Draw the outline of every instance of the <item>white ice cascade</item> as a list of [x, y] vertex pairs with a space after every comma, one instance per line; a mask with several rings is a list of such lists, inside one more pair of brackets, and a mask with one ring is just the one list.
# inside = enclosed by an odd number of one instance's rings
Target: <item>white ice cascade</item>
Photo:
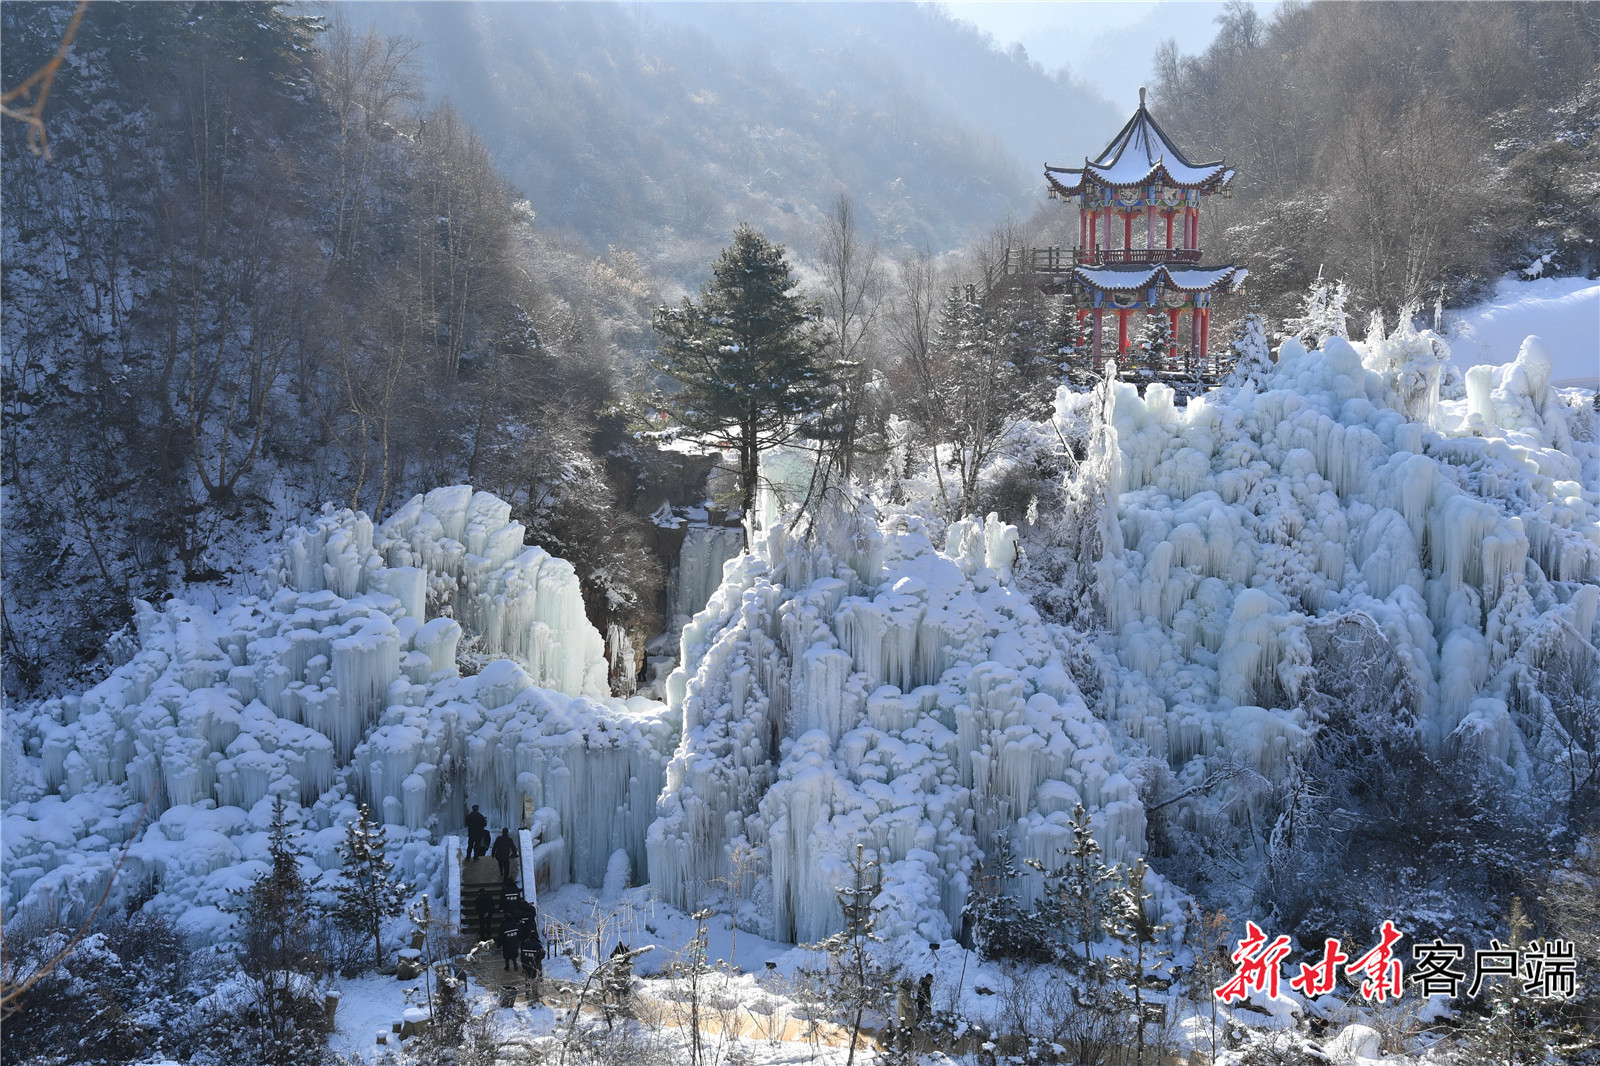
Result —
[[[1531, 337], [1514, 364], [1468, 371], [1466, 401], [1439, 401], [1439, 368], [1449, 352], [1440, 338], [1406, 325], [1359, 347], [1336, 337], [1312, 353], [1290, 339], [1259, 388], [1222, 389], [1177, 408], [1167, 387], [1152, 383], [1142, 399], [1132, 384], [1114, 384], [1114, 427], [1119, 449], [1115, 528], [1100, 568], [1101, 594], [1122, 671], [1115, 712], [1123, 728], [1166, 757], [1184, 786], [1227, 764], [1242, 764], [1280, 782], [1310, 726], [1296, 704], [1314, 664], [1309, 633], [1337, 618], [1359, 618], [1379, 628], [1409, 685], [1422, 739], [1436, 750], [1472, 749], [1499, 760], [1508, 781], [1527, 780], [1533, 738], [1518, 724], [1516, 692], [1530, 669], [1561, 653], [1593, 667], [1600, 582], [1600, 482], [1592, 412], [1562, 399], [1548, 385], [1549, 359]], [[1238, 806], [1215, 794], [1192, 799], [1185, 820], [1201, 832], [1221, 831]], [[1577, 441], [1569, 427], [1586, 418], [1588, 429]]]
[[[309, 527], [289, 531], [266, 576], [267, 594], [209, 612], [174, 599], [161, 608], [138, 604], [138, 654], [91, 690], [6, 716], [3, 912], [26, 904], [55, 911], [96, 897], [146, 796], [153, 796], [148, 820], [117, 884], [136, 888], [152, 881], [162, 890], [157, 902], [177, 914], [217, 907], [240, 881], [234, 865], [259, 856], [265, 807], [283, 794], [313, 834], [312, 854], [324, 867], [336, 864], [337, 821], [352, 809], [333, 787], [338, 776], [390, 826], [412, 877], [432, 877], [438, 833], [458, 829], [466, 802], [481, 803], [497, 824], [524, 825], [530, 815], [557, 857], [551, 876], [599, 882], [611, 853], [622, 848], [642, 869], [645, 831], [675, 736], [657, 702], [608, 698], [601, 636], [587, 620], [571, 564], [526, 545], [505, 501], [459, 485], [417, 496], [377, 528], [364, 514], [327, 508]], [[458, 677], [456, 651], [463, 639], [499, 658], [472, 677]]]
[[883, 863], [885, 886], [878, 902], [881, 928], [939, 939], [958, 928], [972, 863], [1005, 830], [1020, 856], [1052, 860], [1068, 834], [1066, 818], [1079, 799], [1092, 810], [1096, 828], [1113, 861], [1143, 851], [1144, 818], [1133, 784], [1121, 773], [1106, 730], [1089, 712], [1032, 607], [1010, 582], [1017, 532], [997, 520], [957, 522], [939, 552], [914, 518], [878, 519], [864, 510], [824, 521], [815, 544], [803, 543], [781, 524], [757, 539], [753, 551], [730, 564], [722, 586], [682, 634], [682, 665], [668, 680], [669, 707], [682, 715], [682, 733], [648, 843], [652, 887], [675, 906], [692, 906], [729, 868], [729, 848], [741, 839], [761, 850], [767, 865], [757, 888], [765, 936], [810, 941], [838, 928], [837, 890], [850, 880], [845, 864], [859, 840]]

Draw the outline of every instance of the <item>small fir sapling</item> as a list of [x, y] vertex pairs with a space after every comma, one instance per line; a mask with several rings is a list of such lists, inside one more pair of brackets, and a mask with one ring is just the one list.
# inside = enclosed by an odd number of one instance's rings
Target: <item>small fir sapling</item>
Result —
[[826, 953], [828, 961], [823, 971], [809, 974], [813, 982], [828, 988], [827, 999], [850, 1027], [851, 1040], [845, 1066], [852, 1066], [865, 1012], [881, 1007], [886, 992], [893, 985], [889, 972], [880, 966], [875, 956], [875, 946], [883, 941], [875, 931], [873, 903], [882, 889], [881, 872], [877, 859], [867, 857], [863, 844], [857, 843], [850, 865], [851, 883], [837, 892], [844, 923], [838, 932], [812, 947]]
[[1137, 354], [1137, 361], [1146, 374], [1152, 376], [1166, 369], [1168, 360], [1174, 348], [1174, 338], [1169, 318], [1164, 313], [1156, 312], [1146, 316], [1134, 340], [1134, 349]]
[[362, 803], [355, 819], [348, 823], [346, 841], [338, 848], [343, 864], [334, 884], [337, 900], [334, 921], [344, 929], [372, 936], [375, 967], [383, 966], [382, 921], [403, 913], [409, 887], [394, 876], [393, 865], [386, 855], [387, 840], [386, 827], [373, 821], [369, 807]]
[[1342, 280], [1330, 284], [1319, 271], [1318, 277], [1312, 282], [1304, 299], [1302, 314], [1285, 319], [1282, 337], [1296, 337], [1310, 350], [1321, 347], [1324, 341], [1335, 336], [1348, 339], [1347, 287]]
[[277, 1066], [316, 1060], [327, 1039], [318, 984], [326, 965], [319, 950], [309, 883], [301, 867], [302, 858], [282, 795], [275, 796], [268, 843], [270, 867], [242, 892], [239, 935], [240, 967], [250, 980], [255, 1000], [247, 1014], [248, 1031], [239, 1035], [252, 1043], [260, 1061]]
[[1169, 953], [1162, 945], [1161, 936], [1166, 927], [1150, 920], [1146, 905], [1154, 896], [1144, 890], [1144, 882], [1148, 869], [1140, 857], [1126, 871], [1124, 880], [1109, 893], [1104, 919], [1107, 936], [1124, 947], [1124, 953], [1107, 959], [1108, 967], [1113, 977], [1130, 990], [1135, 1026], [1136, 1066], [1143, 1066], [1145, 1061], [1146, 1009], [1145, 990], [1168, 987]]
[[963, 914], [971, 924], [975, 948], [984, 958], [1042, 962], [1052, 958], [1051, 934], [1036, 910], [1024, 910], [1018, 897], [1010, 889], [1020, 876], [1008, 834], [999, 834], [990, 852], [974, 869], [971, 888]]
[[1247, 314], [1239, 321], [1229, 342], [1233, 366], [1228, 384], [1242, 387], [1247, 382], [1258, 386], [1272, 366], [1272, 359], [1269, 345], [1261, 316], [1253, 312]]

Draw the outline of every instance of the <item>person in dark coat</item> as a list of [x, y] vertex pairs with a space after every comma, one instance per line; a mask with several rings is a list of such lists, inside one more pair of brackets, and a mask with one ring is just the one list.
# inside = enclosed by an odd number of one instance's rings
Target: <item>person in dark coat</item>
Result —
[[465, 825], [468, 831], [468, 859], [481, 857], [487, 853], [489, 842], [486, 817], [479, 810], [478, 805], [473, 805], [465, 820]]
[[538, 930], [536, 917], [528, 916], [523, 919], [519, 928], [520, 944], [520, 959], [523, 972], [526, 976], [536, 979], [542, 976], [542, 964], [546, 954], [542, 940]]
[[491, 853], [498, 864], [502, 881], [512, 880], [511, 871], [511, 861], [516, 849], [508, 828], [503, 828], [501, 834], [494, 842]]
[[919, 1027], [926, 1023], [931, 1017], [933, 978], [932, 973], [925, 973], [918, 983], [915, 995], [916, 1022]]
[[508, 920], [502, 927], [499, 936], [499, 943], [502, 951], [505, 971], [514, 971], [521, 947], [520, 941], [521, 927], [517, 922]]
[[480, 940], [489, 940], [493, 935], [493, 919], [495, 908], [494, 900], [486, 888], [480, 888], [475, 898], [479, 922]]

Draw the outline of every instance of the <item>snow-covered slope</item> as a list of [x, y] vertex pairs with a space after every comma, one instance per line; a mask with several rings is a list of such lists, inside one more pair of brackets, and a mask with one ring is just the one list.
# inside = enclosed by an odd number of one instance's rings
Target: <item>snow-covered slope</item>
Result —
[[1092, 715], [1071, 679], [1049, 631], [1009, 577], [1016, 551], [1016, 530], [995, 520], [957, 522], [938, 551], [918, 521], [901, 515], [884, 521], [867, 509], [825, 517], [812, 544], [778, 524], [730, 567], [720, 589], [684, 632], [682, 666], [668, 680], [669, 706], [682, 716], [682, 736], [648, 843], [653, 888], [673, 904], [690, 909], [730, 870], [727, 849], [743, 841], [767, 860], [755, 891], [763, 936], [812, 941], [838, 928], [838, 890], [850, 886], [849, 860], [861, 842], [882, 865], [884, 892], [878, 901], [880, 932], [940, 941], [959, 929], [971, 865], [1006, 832], [1019, 854], [1055, 865], [1069, 833], [1065, 820], [1080, 800], [1092, 811], [1097, 834], [1114, 861], [1143, 851], [1144, 816], [1133, 783], [1122, 773], [1107, 728]]
[[[1560, 738], [1529, 694], [1533, 672], [1560, 654], [1593, 667], [1600, 580], [1600, 459], [1588, 398], [1553, 391], [1548, 355], [1531, 339], [1514, 365], [1469, 371], [1466, 401], [1438, 402], [1439, 379], [1449, 351], [1437, 337], [1406, 326], [1359, 348], [1337, 337], [1311, 353], [1291, 339], [1260, 385], [1217, 391], [1179, 408], [1163, 386], [1114, 385], [1114, 428], [1118, 449], [1114, 514], [1100, 571], [1101, 593], [1121, 673], [1111, 714], [1122, 728], [1168, 760], [1182, 786], [1195, 786], [1217, 771], [1242, 766], [1281, 784], [1312, 729], [1300, 700], [1336, 625], [1344, 621], [1378, 629], [1424, 743], [1434, 751], [1475, 751], [1512, 786], [1561, 761]], [[1185, 799], [1184, 825], [1219, 839], [1242, 830], [1235, 796], [1220, 788]]]
[[[312, 527], [290, 531], [266, 578], [269, 594], [211, 613], [174, 599], [162, 609], [140, 605], [138, 654], [90, 691], [6, 715], [4, 738], [3, 906], [8, 917], [19, 908], [65, 917], [83, 912], [105, 889], [124, 841], [143, 811], [147, 817], [116, 880], [116, 896], [156, 890], [155, 904], [198, 931], [210, 931], [227, 891], [249, 883], [264, 852], [270, 797], [283, 794], [312, 833], [306, 843], [319, 864], [334, 867], [341, 823], [361, 800], [392, 826], [404, 870], [425, 883], [437, 872], [439, 832], [458, 829], [467, 803], [479, 803], [496, 824], [537, 824], [552, 847], [553, 877], [598, 882], [613, 851], [624, 848], [642, 868], [644, 831], [674, 737], [657, 703], [607, 698], [601, 638], [586, 618], [572, 566], [524, 542], [505, 502], [459, 485], [416, 497], [378, 528], [360, 513], [327, 510]], [[458, 677], [456, 651], [463, 639], [498, 659], [474, 676]]]
[[1499, 364], [1513, 357], [1525, 337], [1531, 334], [1542, 337], [1553, 358], [1553, 382], [1600, 389], [1600, 281], [1578, 277], [1522, 279], [1508, 276], [1499, 282], [1494, 296], [1481, 304], [1445, 314], [1455, 364], [1463, 371], [1474, 364]]

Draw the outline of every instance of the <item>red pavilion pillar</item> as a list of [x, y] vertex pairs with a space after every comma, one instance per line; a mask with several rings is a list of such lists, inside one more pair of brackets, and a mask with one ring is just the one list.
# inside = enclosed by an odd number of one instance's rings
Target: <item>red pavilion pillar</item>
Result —
[[1169, 210], [1165, 213], [1166, 233], [1166, 247], [1169, 252], [1173, 249], [1173, 232], [1174, 212]]
[[1093, 311], [1093, 351], [1096, 373], [1101, 369], [1102, 344], [1103, 308], [1095, 307]]
[[1133, 213], [1126, 210], [1123, 214], [1125, 225], [1125, 238], [1123, 248], [1125, 253], [1124, 257], [1124, 261], [1131, 261], [1131, 257], [1127, 253], [1132, 247], [1132, 224]]
[[1178, 327], [1180, 310], [1173, 309], [1168, 311], [1168, 315], [1171, 334], [1171, 343], [1174, 349], [1176, 348], [1178, 339]]
[[1118, 354], [1120, 355], [1128, 350], [1128, 318], [1129, 312], [1125, 310], [1118, 310]]
[[1200, 342], [1199, 355], [1203, 358], [1208, 350], [1209, 308], [1202, 308], [1200, 311]]
[[1190, 313], [1190, 321], [1191, 333], [1190, 344], [1191, 350], [1198, 360], [1201, 350], [1201, 331], [1200, 308], [1191, 306]]

